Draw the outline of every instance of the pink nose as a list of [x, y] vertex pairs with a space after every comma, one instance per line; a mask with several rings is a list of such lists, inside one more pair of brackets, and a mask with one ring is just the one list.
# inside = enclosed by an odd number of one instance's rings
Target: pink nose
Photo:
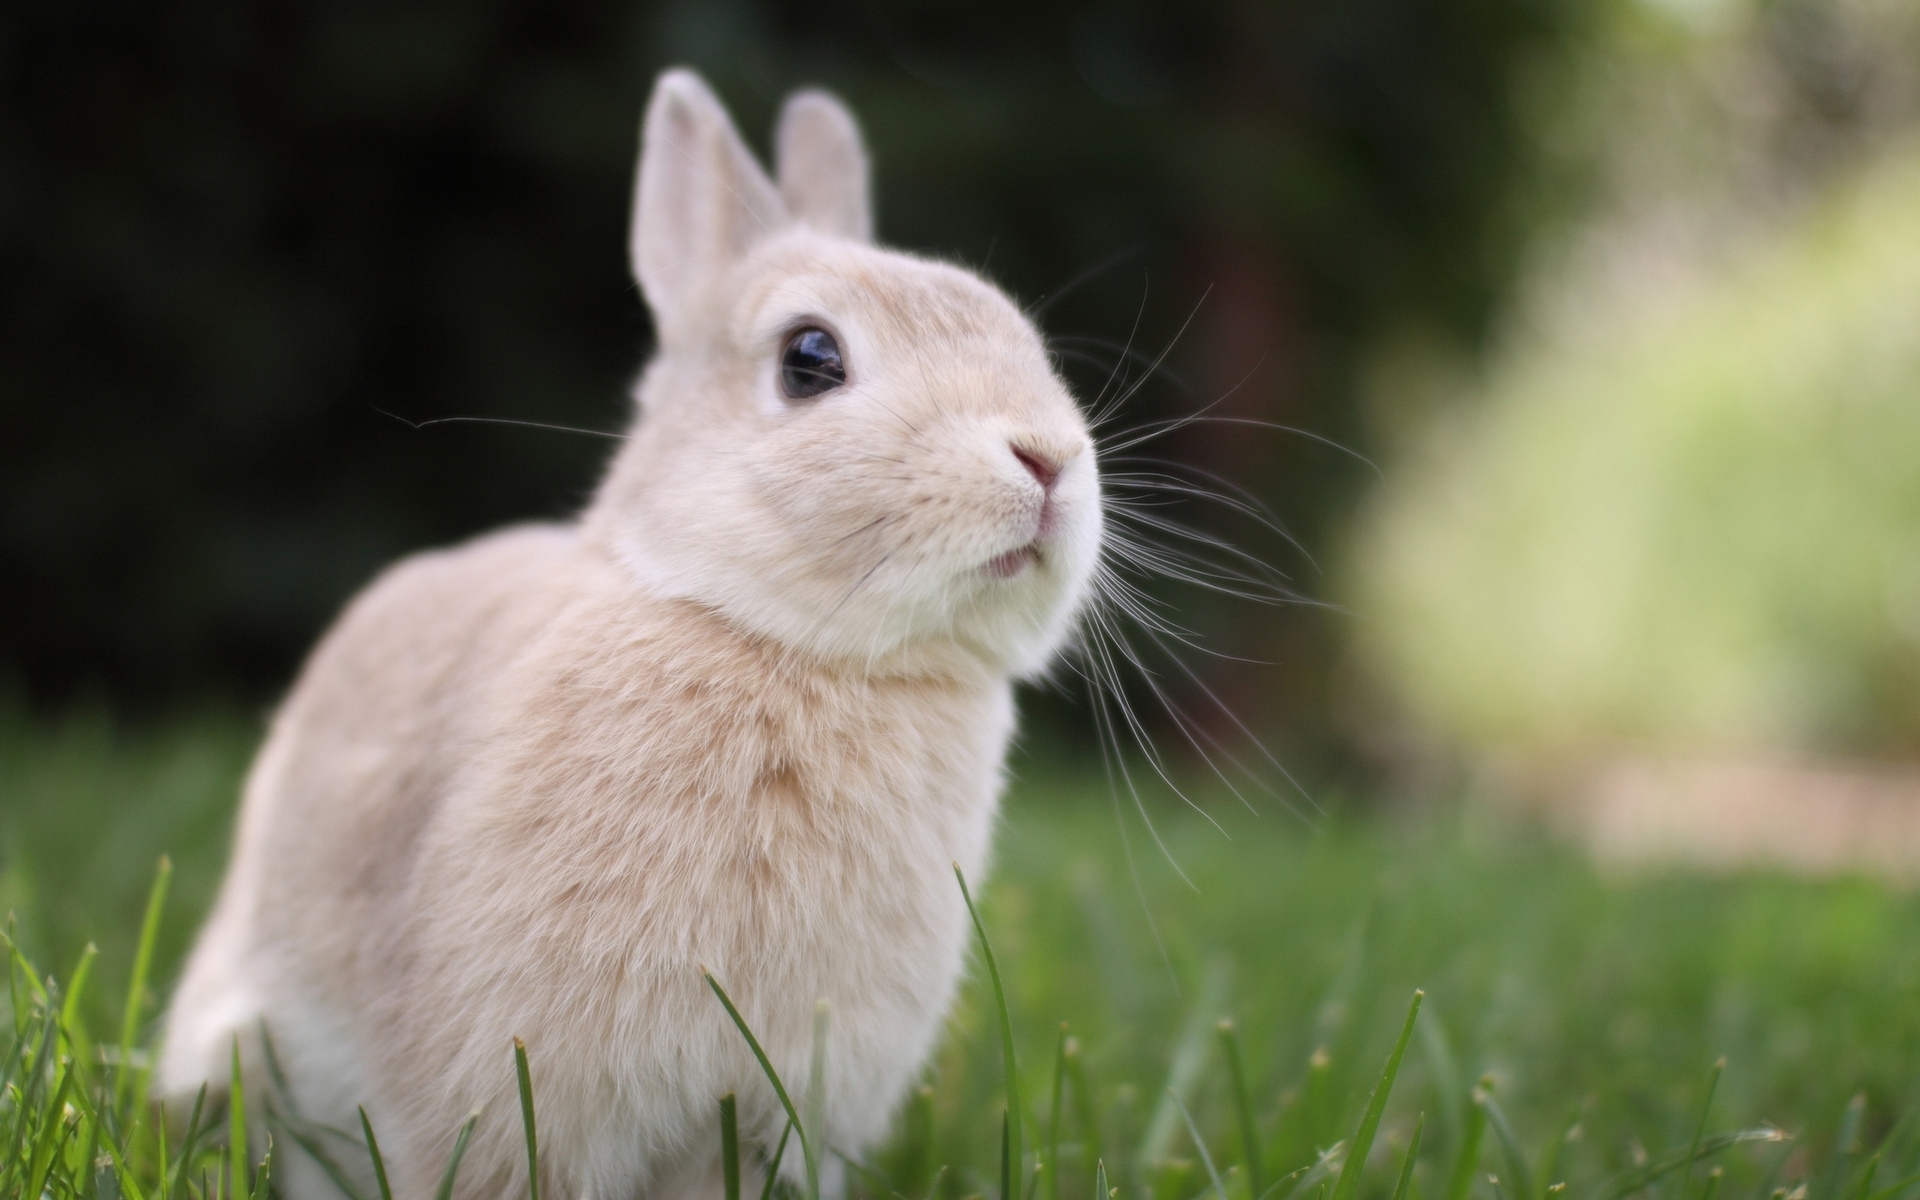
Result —
[[1049, 491], [1060, 474], [1062, 464], [1016, 444], [1009, 444], [1013, 454], [1041, 486], [1045, 490]]

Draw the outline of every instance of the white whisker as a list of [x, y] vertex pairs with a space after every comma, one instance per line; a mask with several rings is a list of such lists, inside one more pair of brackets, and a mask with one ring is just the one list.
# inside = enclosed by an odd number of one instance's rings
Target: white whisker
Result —
[[1126, 440], [1107, 448], [1117, 453], [1156, 439], [1178, 429], [1202, 422], [1252, 427], [1293, 434], [1319, 443], [1355, 459], [1368, 467], [1379, 477], [1384, 478], [1380, 468], [1371, 459], [1332, 439], [1299, 427], [1254, 418], [1207, 415], [1204, 409], [1198, 413], [1151, 423], [1138, 429]]

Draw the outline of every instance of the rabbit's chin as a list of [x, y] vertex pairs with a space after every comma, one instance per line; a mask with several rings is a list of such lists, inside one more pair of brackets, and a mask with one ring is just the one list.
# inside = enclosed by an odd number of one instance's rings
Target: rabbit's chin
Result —
[[793, 652], [875, 673], [988, 669], [1018, 679], [1043, 675], [1071, 637], [1097, 562], [1101, 524], [1097, 513], [1064, 533], [997, 554], [962, 561], [886, 564], [863, 577], [845, 578], [769, 565], [756, 570], [724, 554], [693, 555], [643, 539], [627, 538], [616, 554], [643, 593], [701, 604], [744, 631], [778, 642]]

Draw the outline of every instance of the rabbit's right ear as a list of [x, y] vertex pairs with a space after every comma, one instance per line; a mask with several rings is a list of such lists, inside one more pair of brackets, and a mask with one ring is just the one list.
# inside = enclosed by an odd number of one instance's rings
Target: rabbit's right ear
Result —
[[630, 260], [663, 342], [675, 337], [692, 315], [703, 290], [758, 241], [790, 220], [780, 195], [739, 136], [720, 101], [697, 74], [681, 68], [665, 72], [657, 82], [645, 115], [630, 238]]
[[873, 238], [868, 159], [855, 118], [840, 100], [823, 90], [809, 89], [794, 93], [784, 104], [775, 136], [775, 158], [780, 190], [791, 215], [821, 231], [866, 243]]

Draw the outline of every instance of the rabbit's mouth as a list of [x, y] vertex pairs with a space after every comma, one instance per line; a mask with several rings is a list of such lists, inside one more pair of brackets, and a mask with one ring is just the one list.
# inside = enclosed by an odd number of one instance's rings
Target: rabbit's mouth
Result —
[[1009, 580], [1021, 575], [1028, 567], [1034, 565], [1039, 560], [1039, 551], [1035, 544], [1031, 543], [992, 558], [985, 566], [987, 573], [996, 579]]

